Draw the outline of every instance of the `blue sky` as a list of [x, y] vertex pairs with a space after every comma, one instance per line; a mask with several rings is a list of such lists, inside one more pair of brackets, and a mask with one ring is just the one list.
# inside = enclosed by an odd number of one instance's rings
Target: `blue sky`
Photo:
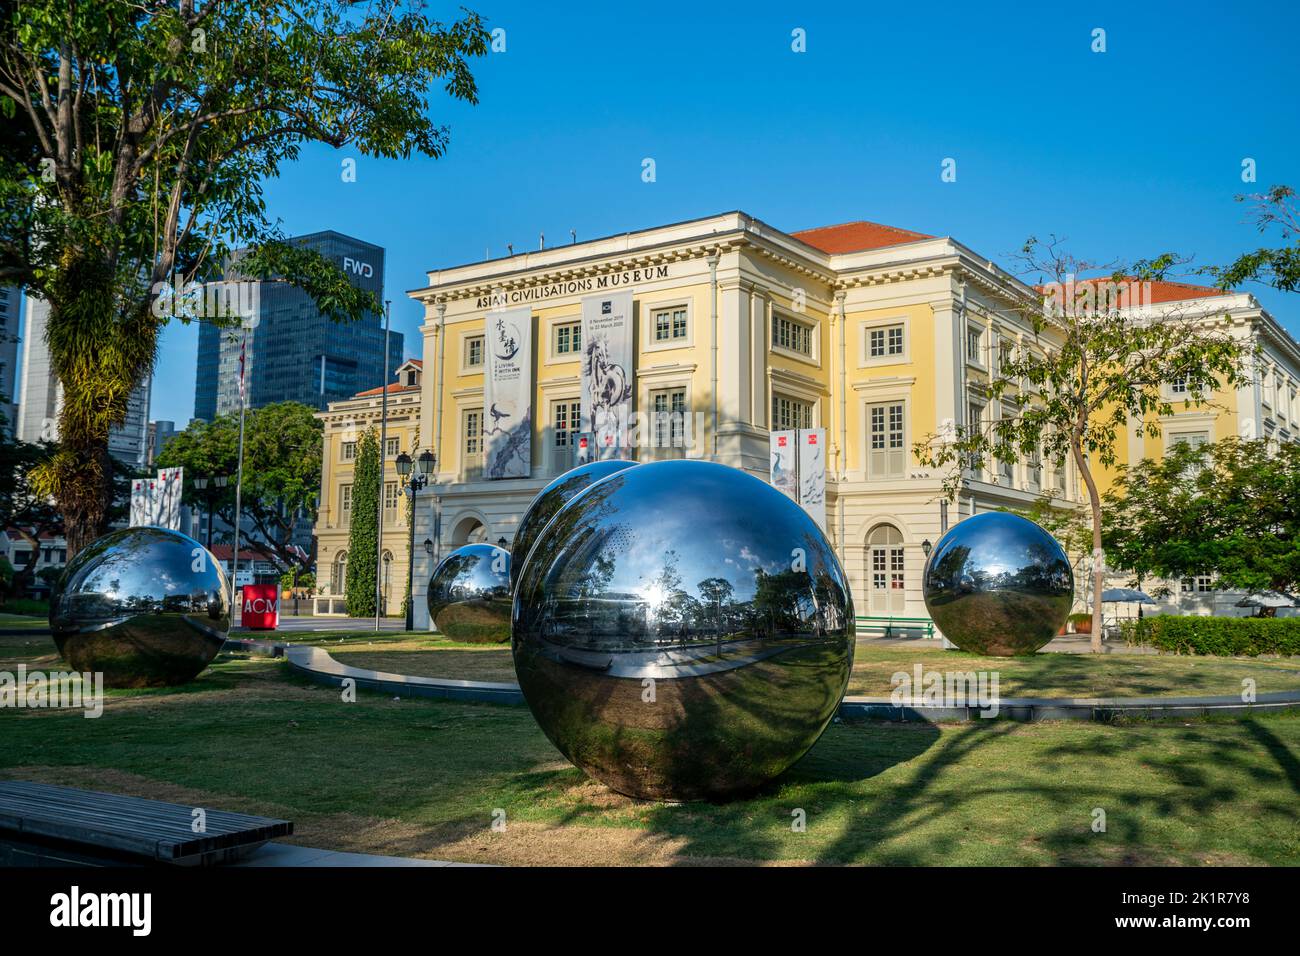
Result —
[[[549, 245], [651, 226], [740, 208], [784, 230], [864, 219], [955, 238], [1003, 264], [1029, 235], [1064, 235], [1072, 252], [1097, 259], [1135, 259], [1174, 249], [1201, 264], [1223, 264], [1261, 241], [1234, 196], [1283, 182], [1300, 187], [1300, 107], [1293, 80], [1300, 13], [1293, 4], [943, 4], [636, 4], [525, 4], [464, 0], [506, 33], [506, 50], [477, 62], [481, 101], [474, 108], [433, 96], [430, 115], [451, 127], [451, 149], [445, 158], [388, 162], [315, 146], [267, 188], [268, 207], [291, 235], [331, 227], [387, 248], [386, 290], [409, 355], [420, 355], [420, 308], [403, 293], [424, 283], [424, 271], [534, 247], [543, 231]], [[152, 417], [187, 422], [193, 407], [196, 329], [173, 325], [164, 332], [154, 385]], [[1300, 336], [1300, 297], [1252, 289], [1293, 335]], [[357, 182], [341, 182], [341, 160], [358, 156]], [[656, 162], [657, 182], [643, 183], [640, 163], [648, 156]], [[1257, 184], [1242, 183], [1244, 158], [1257, 162]], [[1106, 30], [1106, 53], [1091, 52], [1093, 28]], [[941, 182], [941, 162], [957, 161], [957, 181]], [[807, 52], [793, 53], [791, 32], [806, 30]], [[452, 4], [432, 5], [447, 20], [456, 14]]]

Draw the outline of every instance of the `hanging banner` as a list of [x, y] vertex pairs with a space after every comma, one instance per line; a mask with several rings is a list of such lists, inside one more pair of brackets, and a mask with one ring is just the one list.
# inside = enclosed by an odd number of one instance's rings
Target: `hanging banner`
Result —
[[151, 493], [152, 479], [133, 479], [131, 491], [129, 523], [131, 527], [146, 526], [151, 524], [153, 512], [152, 508]]
[[826, 474], [825, 429], [799, 430], [799, 502], [822, 529], [826, 529]]
[[769, 441], [770, 449], [770, 484], [793, 500], [799, 501], [798, 474], [798, 453], [797, 434], [794, 430], [770, 431]]
[[173, 530], [181, 530], [181, 501], [183, 494], [183, 468], [178, 467], [173, 469], [165, 469], [158, 472], [158, 481], [155, 493], [155, 524]]
[[486, 353], [484, 432], [486, 478], [491, 480], [529, 477], [531, 466], [531, 398], [532, 386], [531, 309], [526, 307], [490, 312], [486, 315], [485, 338]]
[[594, 447], [588, 450], [591, 459], [630, 458], [632, 450], [627, 447], [627, 429], [634, 382], [633, 296], [630, 291], [602, 296], [587, 297], [582, 300], [582, 339], [584, 351], [581, 379], [581, 430], [591, 435]]
[[825, 433], [824, 429], [806, 430], [778, 430], [769, 433], [769, 456], [770, 482], [772, 486], [800, 504], [823, 530], [826, 526], [826, 504]]
[[181, 530], [181, 501], [183, 493], [183, 468], [159, 470], [155, 478], [134, 479], [132, 483], [129, 526], [154, 526]]

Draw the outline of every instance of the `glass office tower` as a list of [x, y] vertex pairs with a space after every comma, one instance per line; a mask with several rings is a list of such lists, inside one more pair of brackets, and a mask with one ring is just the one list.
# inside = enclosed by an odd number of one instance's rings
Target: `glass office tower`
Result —
[[[245, 374], [251, 408], [291, 399], [323, 410], [329, 402], [345, 398], [384, 382], [384, 334], [382, 314], [371, 314], [356, 322], [335, 323], [321, 314], [306, 292], [282, 283], [260, 282], [259, 321], [247, 335]], [[195, 417], [207, 420], [238, 410], [240, 330], [221, 328], [205, 323], [200, 325], [195, 397]], [[334, 231], [328, 230], [288, 240], [311, 247], [332, 260], [357, 287], [374, 292], [382, 301], [384, 274], [384, 249]], [[403, 336], [394, 332], [389, 345], [389, 373], [402, 362]]]

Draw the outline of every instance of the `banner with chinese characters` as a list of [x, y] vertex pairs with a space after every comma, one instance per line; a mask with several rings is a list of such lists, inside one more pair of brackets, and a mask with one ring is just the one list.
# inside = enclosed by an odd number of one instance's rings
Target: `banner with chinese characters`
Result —
[[770, 482], [772, 486], [800, 504], [823, 529], [826, 525], [826, 507], [825, 488], [826, 482], [825, 429], [781, 430], [770, 432], [769, 443]]
[[581, 430], [591, 436], [594, 447], [588, 450], [591, 459], [631, 458], [627, 433], [634, 383], [633, 296], [631, 291], [613, 294], [588, 297], [582, 300], [582, 328], [583, 362], [581, 373]]
[[485, 474], [489, 480], [529, 477], [531, 468], [531, 412], [532, 378], [531, 308], [524, 308], [487, 312], [484, 343], [486, 352], [484, 420]]

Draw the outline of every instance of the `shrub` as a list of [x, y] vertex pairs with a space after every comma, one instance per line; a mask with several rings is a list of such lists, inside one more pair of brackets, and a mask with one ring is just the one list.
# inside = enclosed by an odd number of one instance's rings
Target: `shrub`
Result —
[[1126, 643], [1152, 646], [1171, 653], [1220, 656], [1256, 656], [1260, 654], [1300, 655], [1300, 618], [1238, 618], [1159, 615], [1138, 620], [1121, 622], [1121, 634]]

